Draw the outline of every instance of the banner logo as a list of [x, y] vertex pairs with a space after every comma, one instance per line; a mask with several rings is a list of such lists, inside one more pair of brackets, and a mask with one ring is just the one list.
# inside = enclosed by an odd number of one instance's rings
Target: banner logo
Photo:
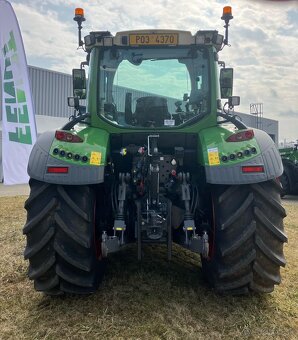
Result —
[[36, 139], [36, 129], [34, 109], [31, 92], [26, 57], [19, 25], [13, 9], [10, 3], [5, 0], [0, 0], [0, 60], [2, 104], [2, 160], [4, 184], [10, 185], [15, 184], [28, 183], [29, 177], [27, 173], [27, 167], [31, 151]]
[[18, 57], [18, 53], [13, 31], [9, 31], [9, 39], [1, 49], [4, 59], [3, 93], [4, 109], [6, 116], [9, 141], [14, 142], [32, 145], [32, 137], [29, 118], [27, 101], [24, 87], [24, 83], [19, 68]]

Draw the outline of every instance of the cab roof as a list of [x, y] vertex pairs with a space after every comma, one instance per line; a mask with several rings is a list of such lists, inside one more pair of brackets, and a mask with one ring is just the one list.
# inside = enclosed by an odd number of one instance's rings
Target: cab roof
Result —
[[108, 47], [114, 46], [125, 47], [174, 47], [179, 46], [202, 45], [213, 45], [218, 52], [221, 49], [223, 41], [223, 36], [217, 33], [219, 31], [199, 31], [194, 35], [189, 31], [162, 29], [144, 29], [140, 30], [135, 30], [118, 32], [114, 36], [108, 31], [102, 31], [90, 32], [90, 34], [84, 38], [87, 52], [95, 46]]

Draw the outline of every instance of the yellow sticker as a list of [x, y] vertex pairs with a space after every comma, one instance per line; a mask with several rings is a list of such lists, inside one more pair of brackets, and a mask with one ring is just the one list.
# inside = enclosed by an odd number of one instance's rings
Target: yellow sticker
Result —
[[211, 148], [207, 150], [208, 152], [208, 157], [209, 165], [219, 165], [220, 163], [218, 148]]
[[90, 163], [92, 165], [100, 165], [101, 161], [101, 152], [91, 152]]

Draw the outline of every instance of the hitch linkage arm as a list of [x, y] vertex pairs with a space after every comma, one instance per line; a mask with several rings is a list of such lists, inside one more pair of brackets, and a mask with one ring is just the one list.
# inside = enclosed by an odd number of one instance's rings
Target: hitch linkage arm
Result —
[[178, 177], [182, 183], [181, 182], [181, 187], [182, 201], [184, 201], [185, 211], [184, 224], [183, 229], [185, 233], [185, 243], [188, 247], [190, 240], [187, 232], [191, 232], [195, 233], [195, 225], [193, 215], [190, 209], [190, 199], [191, 201], [190, 192], [189, 176], [188, 172], [187, 174], [183, 173], [179, 173]]
[[114, 232], [114, 236], [116, 236], [116, 232], [119, 231], [121, 232], [120, 246], [124, 244], [124, 232], [126, 229], [126, 227], [124, 215], [124, 203], [126, 199], [127, 193], [127, 183], [130, 179], [130, 175], [128, 174], [121, 173], [120, 172], [119, 177], [120, 182], [118, 192], [118, 205], [116, 217], [114, 222], [114, 226], [113, 228]]

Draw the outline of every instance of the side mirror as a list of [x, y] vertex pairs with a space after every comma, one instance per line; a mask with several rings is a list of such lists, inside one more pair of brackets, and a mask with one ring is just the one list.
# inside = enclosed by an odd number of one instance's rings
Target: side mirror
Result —
[[79, 108], [79, 98], [77, 97], [68, 97], [67, 100], [68, 106], [71, 107], [75, 108], [78, 112]]
[[226, 98], [226, 99], [232, 96], [233, 90], [233, 68], [224, 68], [220, 70], [220, 82], [221, 98]]
[[233, 108], [235, 106], [239, 106], [240, 104], [240, 97], [238, 96], [232, 96], [228, 98], [228, 102], [229, 108]]
[[86, 77], [85, 70], [83, 69], [74, 69], [72, 70], [73, 84], [73, 91], [74, 97], [76, 97], [80, 99], [86, 99]]

